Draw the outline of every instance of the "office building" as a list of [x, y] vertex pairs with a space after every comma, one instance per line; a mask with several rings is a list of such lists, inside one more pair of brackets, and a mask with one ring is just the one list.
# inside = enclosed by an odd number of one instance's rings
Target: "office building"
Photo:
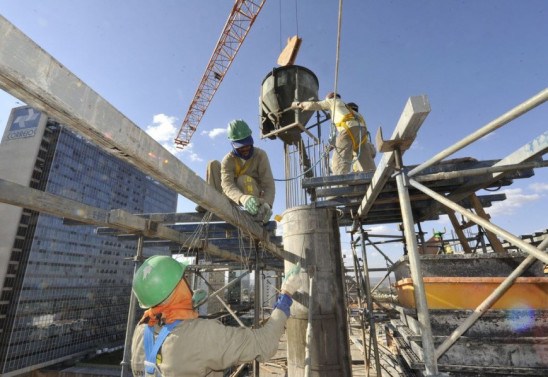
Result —
[[[136, 241], [124, 241], [112, 236], [97, 235], [94, 226], [64, 224], [63, 219], [27, 209], [0, 203], [0, 376], [13, 376], [60, 362], [83, 358], [95, 353], [122, 348], [124, 341], [134, 265], [132, 259], [136, 252]], [[6, 180], [77, 201], [101, 209], [122, 209], [130, 213], [143, 213], [176, 212], [177, 194], [127, 163], [103, 151], [91, 142], [35, 109], [25, 106], [13, 109], [0, 145], [0, 179]], [[145, 253], [168, 253], [167, 249], [157, 250], [145, 250]]]

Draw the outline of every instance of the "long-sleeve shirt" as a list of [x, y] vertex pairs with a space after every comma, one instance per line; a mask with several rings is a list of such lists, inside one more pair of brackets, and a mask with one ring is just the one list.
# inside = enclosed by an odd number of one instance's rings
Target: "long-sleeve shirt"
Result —
[[275, 195], [275, 185], [268, 157], [265, 151], [254, 146], [253, 156], [246, 161], [244, 161], [230, 152], [224, 157], [221, 163], [221, 183], [223, 191], [230, 199], [236, 203], [241, 204], [240, 199], [244, 194], [236, 184], [237, 175], [237, 171], [241, 171], [244, 174], [249, 176], [255, 180], [260, 190], [263, 191], [262, 199], [272, 207]]
[[[185, 320], [178, 324], [166, 338], [161, 348], [161, 362], [159, 366], [163, 377], [199, 377], [206, 376], [211, 372], [225, 369], [235, 364], [254, 360], [265, 361], [273, 357], [278, 348], [279, 341], [283, 333], [287, 319], [286, 315], [279, 309], [275, 309], [263, 328], [253, 329], [226, 326], [215, 320], [199, 319]], [[144, 367], [145, 356], [143, 342], [146, 324], [137, 326], [134, 334], [132, 344], [132, 357], [131, 364], [134, 376], [145, 376]], [[157, 325], [154, 330], [156, 334], [161, 330]]]
[[[348, 109], [343, 101], [337, 98], [332, 98], [319, 101], [306, 101], [300, 102], [303, 111], [316, 111], [320, 110], [329, 111], [333, 122], [335, 125], [339, 126], [341, 122], [346, 121], [346, 124], [349, 128], [360, 125], [360, 121], [353, 119], [347, 119], [351, 111]], [[362, 126], [365, 126], [365, 122], [363, 122]], [[363, 120], [363, 117], [360, 119]]]

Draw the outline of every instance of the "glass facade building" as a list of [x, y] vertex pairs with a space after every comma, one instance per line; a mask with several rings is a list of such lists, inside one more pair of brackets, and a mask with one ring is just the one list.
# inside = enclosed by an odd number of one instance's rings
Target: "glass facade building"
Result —
[[[66, 360], [84, 357], [106, 349], [112, 350], [123, 347], [127, 320], [136, 247], [135, 240], [123, 241], [113, 236], [97, 235], [95, 226], [64, 224], [63, 219], [22, 208], [15, 210], [12, 206], [0, 205], [0, 225], [16, 222], [10, 249], [0, 247], [3, 252], [1, 280], [2, 286], [0, 301], [0, 375], [12, 376]], [[130, 213], [170, 213], [176, 210], [177, 194], [129, 164], [105, 152], [91, 142], [29, 107], [13, 109], [0, 149], [11, 147], [14, 154], [27, 147], [32, 160], [26, 167], [0, 169], [0, 178], [5, 179], [27, 174], [30, 187], [103, 209], [122, 209]], [[30, 119], [36, 115], [36, 132], [20, 131], [31, 127], [21, 121]], [[155, 249], [154, 254], [169, 254], [167, 249]], [[11, 171], [8, 178], [1, 175], [6, 170]], [[7, 163], [5, 153], [1, 163]], [[4, 236], [4, 246], [9, 238]]]

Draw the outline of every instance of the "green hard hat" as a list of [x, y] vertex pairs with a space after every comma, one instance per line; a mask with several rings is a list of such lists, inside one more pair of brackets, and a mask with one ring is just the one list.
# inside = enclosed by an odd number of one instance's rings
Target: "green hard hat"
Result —
[[240, 119], [234, 120], [228, 123], [227, 132], [228, 138], [232, 141], [242, 140], [242, 139], [246, 138], [252, 134], [251, 130], [246, 122]]
[[171, 257], [158, 255], [151, 257], [144, 261], [135, 274], [133, 281], [133, 291], [139, 302], [140, 308], [149, 308], [159, 304], [168, 298], [183, 277], [187, 264], [179, 262]]

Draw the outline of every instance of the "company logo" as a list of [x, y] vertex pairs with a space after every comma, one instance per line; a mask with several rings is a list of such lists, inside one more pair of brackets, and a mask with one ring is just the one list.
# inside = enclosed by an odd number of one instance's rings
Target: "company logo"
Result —
[[9, 131], [7, 137], [8, 140], [12, 140], [16, 139], [27, 138], [35, 136], [36, 130], [38, 126], [41, 113], [31, 108], [22, 108], [16, 110], [13, 117], [13, 121], [9, 127]]

